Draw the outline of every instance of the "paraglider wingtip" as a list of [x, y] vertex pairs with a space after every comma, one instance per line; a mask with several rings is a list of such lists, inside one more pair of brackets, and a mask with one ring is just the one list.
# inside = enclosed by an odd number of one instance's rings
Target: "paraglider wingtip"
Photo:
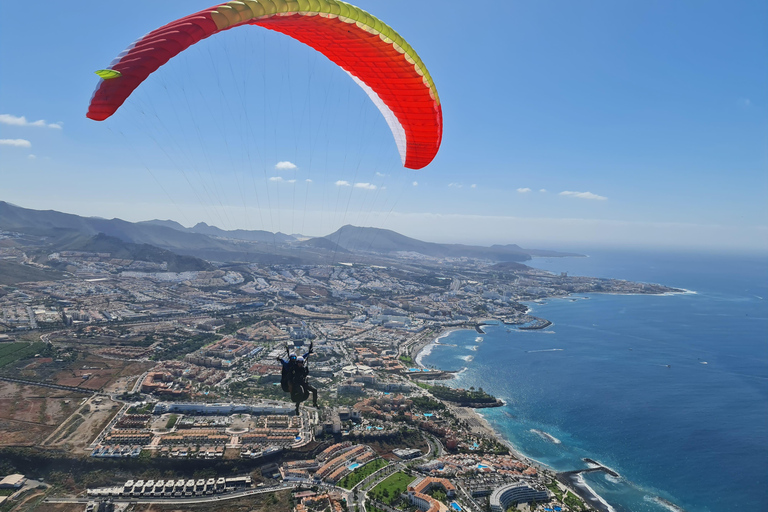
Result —
[[111, 69], [101, 69], [93, 72], [103, 79], [106, 80], [117, 78], [122, 76], [121, 72]]
[[105, 120], [109, 116], [102, 113], [90, 111], [86, 113], [86, 117], [93, 120], [97, 121], [101, 121]]

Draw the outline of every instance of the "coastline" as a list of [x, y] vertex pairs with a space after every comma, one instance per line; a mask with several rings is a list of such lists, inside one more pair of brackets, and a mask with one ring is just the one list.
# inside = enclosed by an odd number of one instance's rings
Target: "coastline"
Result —
[[[480, 413], [481, 409], [462, 407], [447, 401], [434, 398], [441, 402], [458, 417], [466, 421], [473, 433], [490, 437], [505, 445], [509, 450], [511, 455], [518, 459], [535, 468], [540, 472], [551, 476], [576, 495], [580, 497], [584, 502], [599, 512], [616, 512], [611, 506], [585, 482], [581, 474], [577, 473], [568, 478], [557, 478], [561, 475], [552, 468], [541, 462], [526, 456], [502, 434], [496, 430], [486, 418]], [[442, 330], [435, 338], [428, 342], [420, 343], [418, 350], [413, 358], [418, 365], [422, 366], [421, 359], [429, 354], [434, 346], [439, 345], [438, 341], [454, 332], [461, 330], [474, 330], [474, 327], [451, 327]]]
[[433, 347], [438, 344], [439, 340], [446, 337], [456, 331], [473, 329], [470, 327], [449, 327], [441, 330], [435, 338], [427, 338], [411, 346], [409, 350], [412, 358], [415, 363], [420, 366], [425, 366], [421, 364], [422, 357], [429, 355]]
[[[548, 472], [555, 473], [553, 469], [538, 461], [529, 458], [524, 455], [508, 440], [491, 426], [490, 422], [475, 408], [466, 407], [462, 407], [447, 401], [435, 398], [445, 404], [456, 415], [468, 421], [472, 432], [479, 434], [487, 435], [496, 439], [508, 447], [511, 454], [537, 468]], [[435, 339], [429, 342], [421, 344], [419, 351], [414, 359], [419, 365], [422, 357], [428, 355], [439, 339], [446, 337], [454, 332], [462, 330], [473, 330], [474, 327], [453, 327], [442, 330]]]

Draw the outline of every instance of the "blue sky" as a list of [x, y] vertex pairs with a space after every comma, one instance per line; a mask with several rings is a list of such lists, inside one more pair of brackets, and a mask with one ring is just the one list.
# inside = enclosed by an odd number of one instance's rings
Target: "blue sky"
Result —
[[389, 228], [423, 240], [562, 248], [621, 246], [768, 251], [768, 5], [764, 1], [502, 2], [469, 12], [466, 3], [389, 0], [358, 0], [357, 4], [396, 29], [417, 50], [435, 81], [444, 110], [444, 138], [435, 162], [419, 172], [402, 168], [392, 136], [380, 114], [351, 79], [316, 52], [284, 36], [248, 26], [206, 39], [166, 65], [142, 85], [114, 117], [100, 124], [84, 116], [97, 79], [93, 71], [106, 67], [119, 52], [146, 32], [211, 4], [192, 0], [183, 2], [65, 2], [30, 13], [11, 2], [0, 2], [0, 198], [21, 206], [135, 221], [168, 217], [189, 226], [201, 221], [227, 229], [246, 228], [324, 236], [346, 223]]

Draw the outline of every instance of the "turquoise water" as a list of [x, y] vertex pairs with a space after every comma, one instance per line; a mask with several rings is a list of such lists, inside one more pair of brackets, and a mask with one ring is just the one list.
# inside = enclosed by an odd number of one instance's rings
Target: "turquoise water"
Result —
[[553, 321], [553, 325], [541, 331], [521, 331], [501, 325], [485, 327], [484, 343], [475, 343], [475, 331], [456, 331], [420, 361], [447, 370], [462, 370], [452, 385], [481, 387], [506, 401], [506, 406], [482, 411], [491, 424], [526, 455], [561, 471], [585, 467], [584, 457], [594, 458], [622, 475], [618, 479], [599, 473], [584, 474], [585, 481], [617, 511], [670, 511], [668, 501], [688, 511], [768, 510], [768, 289], [768, 262], [766, 258], [677, 254], [595, 253], [590, 258], [538, 259], [530, 265], [558, 272], [661, 283], [696, 292], [668, 296], [594, 295], [548, 300], [543, 304], [532, 304], [533, 314]]

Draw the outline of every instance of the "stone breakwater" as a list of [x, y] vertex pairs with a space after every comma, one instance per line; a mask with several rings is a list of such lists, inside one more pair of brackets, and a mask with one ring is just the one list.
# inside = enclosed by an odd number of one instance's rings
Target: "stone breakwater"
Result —
[[614, 509], [609, 505], [585, 483], [581, 476], [583, 473], [598, 472], [603, 472], [615, 478], [620, 478], [619, 474], [609, 468], [590, 458], [585, 458], [584, 461], [593, 467], [557, 473], [556, 478], [562, 483], [573, 490], [580, 497], [591, 507], [602, 512], [614, 512]]
[[552, 325], [552, 322], [548, 320], [536, 317], [530, 317], [534, 320], [531, 323], [523, 325], [518, 326], [518, 330], [534, 330], [543, 329]]

